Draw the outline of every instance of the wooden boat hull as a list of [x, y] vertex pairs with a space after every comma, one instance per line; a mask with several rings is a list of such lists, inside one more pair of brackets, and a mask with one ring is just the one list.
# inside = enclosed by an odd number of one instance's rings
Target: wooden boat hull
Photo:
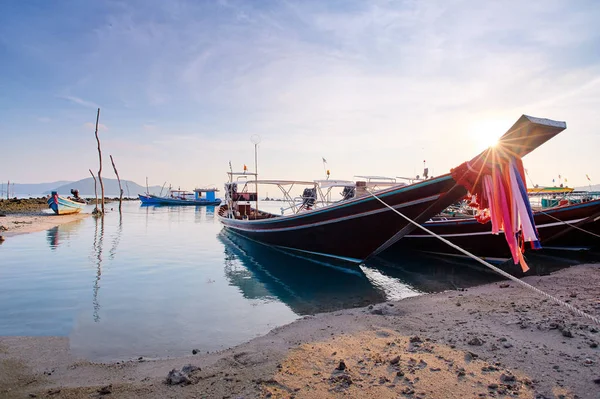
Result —
[[[368, 195], [321, 208], [286, 216], [276, 216], [253, 220], [231, 215], [228, 204], [219, 207], [219, 218], [224, 227], [251, 239], [274, 246], [320, 255], [329, 256], [355, 261], [362, 261], [380, 249], [410, 233], [416, 227], [393, 212], [378, 200]], [[438, 177], [406, 186], [396, 186], [377, 192], [376, 195], [388, 205], [398, 210], [417, 223], [424, 223], [428, 220], [465, 196], [467, 192], [465, 188], [457, 184], [449, 173]], [[476, 163], [482, 160], [493, 162], [501, 156], [524, 156], [566, 128], [566, 123], [530, 117], [523, 115], [502, 137], [494, 148], [484, 151], [471, 161]]]
[[152, 195], [143, 195], [139, 194], [138, 196], [143, 205], [158, 205], [181, 206], [218, 206], [221, 202], [220, 198], [214, 201], [206, 200], [201, 200], [185, 199], [187, 200], [172, 198], [164, 197], [160, 197]]
[[[408, 224], [404, 219], [397, 215], [371, 195], [348, 201], [344, 203], [290, 216], [278, 217], [261, 220], [241, 220], [224, 217], [228, 206], [224, 205], [219, 208], [219, 217], [224, 226], [243, 236], [268, 244], [289, 249], [293, 249], [318, 255], [331, 256], [357, 262], [367, 257], [388, 239]], [[409, 186], [396, 187], [376, 193], [388, 204], [412, 219], [424, 218], [440, 212], [458, 199], [466, 195], [466, 190], [456, 184], [449, 174], [441, 177]]]
[[78, 202], [72, 201], [68, 199], [55, 194], [49, 197], [47, 201], [49, 208], [53, 210], [57, 215], [73, 214], [81, 212], [84, 208], [86, 204]]
[[[600, 199], [579, 204], [555, 208], [534, 212], [534, 219], [543, 249], [584, 250], [600, 247], [600, 238], [591, 235], [569, 226], [563, 222], [568, 223], [595, 234], [600, 234]], [[426, 228], [468, 251], [483, 258], [493, 261], [505, 261], [511, 257], [503, 233], [495, 235], [491, 233], [491, 223], [480, 224], [473, 218], [432, 221], [423, 224]], [[397, 243], [389, 250], [393, 252], [409, 249], [448, 255], [462, 255], [462, 254], [436, 238], [422, 230], [417, 229]]]

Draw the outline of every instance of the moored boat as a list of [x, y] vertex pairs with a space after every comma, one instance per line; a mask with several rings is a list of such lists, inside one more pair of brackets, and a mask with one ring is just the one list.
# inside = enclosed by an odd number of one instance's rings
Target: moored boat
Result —
[[467, 195], [465, 179], [478, 179], [484, 170], [508, 165], [530, 152], [565, 129], [565, 123], [523, 115], [503, 136], [495, 147], [490, 148], [450, 173], [407, 185], [395, 185], [372, 193], [366, 189], [366, 182], [357, 182], [355, 198], [317, 208], [313, 189], [306, 188], [303, 196], [305, 200], [295, 213], [290, 215], [278, 215], [251, 208], [258, 197], [257, 192], [248, 190], [249, 183], [265, 183], [265, 181], [246, 181], [240, 191], [236, 180], [242, 173], [229, 172], [230, 179], [226, 186], [226, 203], [219, 208], [219, 217], [225, 228], [247, 237], [263, 243], [287, 249], [359, 262], [397, 241], [413, 230], [416, 226], [393, 214], [390, 208], [396, 209], [415, 222], [423, 223]]
[[76, 194], [73, 199], [63, 197], [58, 195], [57, 191], [52, 191], [51, 196], [47, 200], [50, 209], [52, 209], [55, 213], [59, 215], [72, 214], [81, 212], [84, 208], [86, 204], [84, 200], [80, 198]]
[[[533, 213], [535, 224], [543, 249], [570, 251], [578, 251], [589, 250], [600, 246], [600, 199], [535, 211]], [[427, 229], [466, 250], [480, 257], [493, 262], [503, 262], [508, 260], [511, 255], [505, 243], [504, 233], [493, 234], [490, 223], [481, 224], [473, 217], [459, 217], [441, 218], [429, 221], [423, 224]], [[394, 252], [408, 249], [444, 255], [465, 257], [465, 256], [427, 232], [417, 229], [395, 244], [389, 251]]]
[[143, 205], [188, 205], [201, 206], [218, 205], [222, 202], [220, 198], [216, 198], [216, 194], [219, 190], [215, 188], [211, 188], [207, 189], [195, 189], [192, 193], [184, 190], [170, 190], [168, 196], [158, 196], [150, 194], [139, 194], [138, 196]]

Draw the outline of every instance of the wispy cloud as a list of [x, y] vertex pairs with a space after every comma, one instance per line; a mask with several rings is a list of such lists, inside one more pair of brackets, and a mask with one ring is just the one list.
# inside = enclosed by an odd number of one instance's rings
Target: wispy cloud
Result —
[[[89, 122], [87, 122], [83, 124], [83, 127], [87, 129], [91, 129], [95, 131], [95, 123]], [[105, 124], [99, 123], [98, 126], [98, 130], [100, 131], [104, 131], [108, 130], [108, 128]]]
[[100, 108], [99, 105], [93, 102], [85, 100], [81, 98], [75, 96], [67, 95], [60, 95], [57, 97], [85, 107], [92, 108]]
[[[174, 154], [184, 150], [191, 158], [198, 147], [206, 150], [214, 168], [232, 158], [246, 161], [246, 147], [252, 156], [251, 133], [262, 134], [263, 164], [298, 178], [321, 172], [320, 156], [326, 148], [337, 169], [357, 173], [411, 170], [426, 158], [441, 172], [470, 157], [474, 151], [472, 127], [484, 119], [512, 122], [523, 113], [568, 120], [570, 138], [600, 129], [593, 116], [600, 102], [600, 57], [599, 2], [520, 1], [486, 2], [471, 0], [450, 3], [444, 0], [391, 2], [383, 0], [258, 2], [223, 0], [217, 2], [133, 0], [126, 2], [103, 2], [93, 14], [85, 2], [70, 6], [68, 14], [40, 4], [0, 21], [0, 38], [11, 37], [6, 45], [24, 65], [37, 65], [52, 78], [38, 82], [42, 102], [59, 94], [68, 106], [69, 121], [91, 120], [88, 109], [104, 105], [112, 129], [133, 143], [143, 137], [154, 149], [167, 144]], [[589, 144], [561, 172], [593, 162], [596, 158]], [[315, 168], [282, 167], [277, 163], [304, 164], [303, 159], [316, 159]], [[541, 158], [537, 170], [543, 179], [549, 169]], [[60, 121], [60, 113], [52, 114], [54, 122]]]

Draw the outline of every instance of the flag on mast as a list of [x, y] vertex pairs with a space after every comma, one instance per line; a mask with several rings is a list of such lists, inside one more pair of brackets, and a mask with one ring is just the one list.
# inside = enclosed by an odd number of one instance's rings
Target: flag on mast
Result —
[[588, 181], [592, 181], [591, 180], [588, 174], [586, 174], [586, 177]]
[[326, 159], [323, 157], [322, 158], [323, 163], [327, 163]]

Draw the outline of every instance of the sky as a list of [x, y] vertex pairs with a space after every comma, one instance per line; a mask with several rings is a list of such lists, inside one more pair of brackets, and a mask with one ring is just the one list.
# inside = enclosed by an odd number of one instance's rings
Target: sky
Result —
[[523, 114], [568, 122], [567, 130], [523, 159], [532, 184], [552, 185], [567, 177], [569, 186], [579, 186], [600, 182], [600, 117], [600, 1], [364, 1], [237, 1], [137, 0], [127, 1], [0, 1], [0, 182], [33, 183], [83, 179], [99, 169], [94, 130], [97, 108], [101, 108], [99, 134], [104, 158], [103, 176], [115, 177], [108, 157], [112, 154], [121, 178], [152, 185], [170, 184], [184, 188], [222, 186], [231, 160], [234, 170], [254, 169], [253, 135], [258, 135], [258, 172], [263, 179], [323, 179], [326, 167], [334, 179], [352, 179], [356, 175], [411, 176], [422, 173], [424, 160], [432, 175], [439, 175], [470, 159], [501, 135]]

